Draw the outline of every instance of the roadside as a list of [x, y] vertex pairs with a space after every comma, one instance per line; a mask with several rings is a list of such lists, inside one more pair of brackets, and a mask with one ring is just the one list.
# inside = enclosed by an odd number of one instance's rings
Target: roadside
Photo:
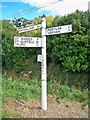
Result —
[[4, 104], [3, 107], [3, 113], [4, 117], [13, 118], [88, 118], [88, 108], [85, 106], [82, 105], [84, 104], [73, 102], [69, 100], [62, 99], [58, 101], [58, 100], [53, 99], [52, 97], [48, 97], [48, 109], [45, 111], [44, 112], [41, 108], [41, 101], [35, 100], [37, 101], [32, 100], [24, 101], [18, 101], [12, 98], [8, 98]]

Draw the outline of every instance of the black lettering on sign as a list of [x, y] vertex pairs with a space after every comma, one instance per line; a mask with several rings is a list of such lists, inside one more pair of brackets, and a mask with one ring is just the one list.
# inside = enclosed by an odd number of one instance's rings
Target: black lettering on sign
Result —
[[25, 45], [25, 41], [21, 40], [20, 43], [20, 45]]
[[22, 29], [26, 31], [27, 29], [26, 28]]
[[19, 39], [17, 38], [15, 38], [15, 44], [18, 45], [19, 45]]
[[42, 64], [44, 62], [44, 58], [42, 54]]
[[37, 25], [37, 29], [40, 28], [40, 25]]
[[49, 33], [49, 29], [47, 29], [47, 33]]
[[56, 26], [55, 30], [57, 31], [58, 29]]
[[68, 31], [72, 31], [71, 30], [70, 28], [72, 27], [68, 26]]
[[52, 27], [51, 30], [51, 35], [53, 33], [54, 29]]
[[34, 41], [32, 37], [31, 39], [31, 43], [34, 44]]
[[60, 30], [63, 28], [59, 27], [59, 31]]
[[59, 27], [56, 29], [59, 30]]
[[45, 81], [45, 79], [42, 79], [42, 81]]
[[20, 37], [22, 38], [21, 39], [20, 43], [21, 45], [25, 44], [25, 38]]
[[25, 43], [28, 43], [28, 38], [25, 38]]
[[50, 33], [52, 33], [52, 30], [50, 28]]
[[15, 41], [15, 44], [18, 45], [19, 45], [19, 41]]
[[44, 69], [44, 63], [42, 63], [42, 69]]
[[29, 38], [28, 43], [31, 43], [31, 40]]
[[47, 29], [49, 33], [50, 29], [51, 28]]
[[33, 42], [32, 38], [26, 37], [25, 38], [21, 38], [26, 42], [24, 43], [33, 43]]
[[42, 61], [42, 74], [44, 74], [44, 63]]
[[57, 33], [57, 30], [54, 32]]
[[21, 39], [22, 40], [23, 40], [22, 36]]
[[20, 44], [23, 44], [23, 40], [25, 39], [21, 38]]
[[53, 29], [54, 28], [51, 28], [51, 32]]
[[36, 41], [36, 46], [38, 46], [39, 42], [38, 37]]
[[34, 26], [32, 26], [31, 29], [34, 29]]
[[22, 32], [23, 30], [24, 29], [19, 30]]
[[58, 27], [57, 31], [59, 34], [60, 30], [59, 27]]

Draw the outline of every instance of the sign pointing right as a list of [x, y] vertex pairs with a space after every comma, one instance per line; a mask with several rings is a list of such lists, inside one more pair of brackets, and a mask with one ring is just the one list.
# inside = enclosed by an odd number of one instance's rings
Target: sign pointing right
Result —
[[61, 26], [60, 26], [49, 28], [46, 29], [46, 35], [52, 35], [56, 34], [67, 33], [72, 32], [72, 24], [67, 25]]

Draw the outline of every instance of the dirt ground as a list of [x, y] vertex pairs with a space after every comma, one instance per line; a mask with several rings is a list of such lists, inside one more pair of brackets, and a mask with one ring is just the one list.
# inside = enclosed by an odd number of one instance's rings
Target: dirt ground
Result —
[[88, 118], [88, 108], [79, 103], [73, 102], [69, 100], [61, 100], [57, 101], [54, 99], [50, 97], [48, 99], [48, 109], [45, 111], [44, 112], [41, 108], [41, 101], [35, 101], [31, 100], [25, 101], [19, 101], [9, 98], [8, 98], [6, 103], [3, 106], [3, 110], [6, 114], [7, 112], [8, 118]]

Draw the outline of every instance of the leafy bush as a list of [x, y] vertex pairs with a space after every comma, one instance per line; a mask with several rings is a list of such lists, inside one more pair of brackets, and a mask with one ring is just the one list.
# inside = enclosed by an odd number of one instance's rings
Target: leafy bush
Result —
[[[55, 26], [68, 24], [72, 24], [72, 33], [64, 34], [59, 35], [51, 37], [52, 36], [48, 37], [47, 43], [48, 42], [47, 44], [48, 48], [48, 54], [50, 50], [51, 54], [48, 55], [49, 59], [58, 64], [58, 63], [61, 64], [70, 70], [74, 72], [76, 71], [80, 72], [81, 71], [86, 71], [88, 68], [88, 59], [87, 54], [89, 45], [88, 44], [88, 33], [87, 35], [88, 27], [88, 12], [81, 12], [77, 11], [73, 14], [72, 14], [62, 17], [56, 16], [53, 22], [53, 23]], [[51, 45], [48, 45], [49, 44]]]
[[[47, 27], [64, 25], [68, 24], [72, 24], [72, 29], [73, 27], [72, 33], [56, 35], [47, 37], [47, 56], [48, 66], [50, 63], [60, 64], [62, 65], [70, 71], [76, 72], [75, 71], [79, 72], [82, 71], [87, 71], [88, 67], [88, 63], [89, 61], [87, 55], [88, 55], [87, 51], [89, 46], [88, 43], [88, 37], [87, 33], [89, 29], [88, 26], [88, 12], [81, 12], [77, 10], [76, 12], [66, 16], [60, 17], [61, 16], [57, 16], [54, 18], [51, 16], [50, 16], [46, 18], [48, 22], [47, 25]], [[29, 65], [27, 65], [25, 64], [27, 59], [32, 59], [32, 60], [35, 64], [36, 60], [36, 56], [34, 55], [41, 54], [41, 49], [31, 48], [14, 48], [13, 42], [14, 40], [14, 36], [41, 36], [41, 33], [39, 29], [37, 32], [37, 30], [20, 34], [19, 35], [17, 31], [14, 27], [14, 26], [7, 21], [3, 21], [2, 24], [2, 58], [3, 68], [8, 69], [15, 69], [15, 70], [20, 72], [26, 70]], [[37, 18], [39, 19], [35, 19], [35, 24], [37, 24], [41, 23], [41, 18]]]

